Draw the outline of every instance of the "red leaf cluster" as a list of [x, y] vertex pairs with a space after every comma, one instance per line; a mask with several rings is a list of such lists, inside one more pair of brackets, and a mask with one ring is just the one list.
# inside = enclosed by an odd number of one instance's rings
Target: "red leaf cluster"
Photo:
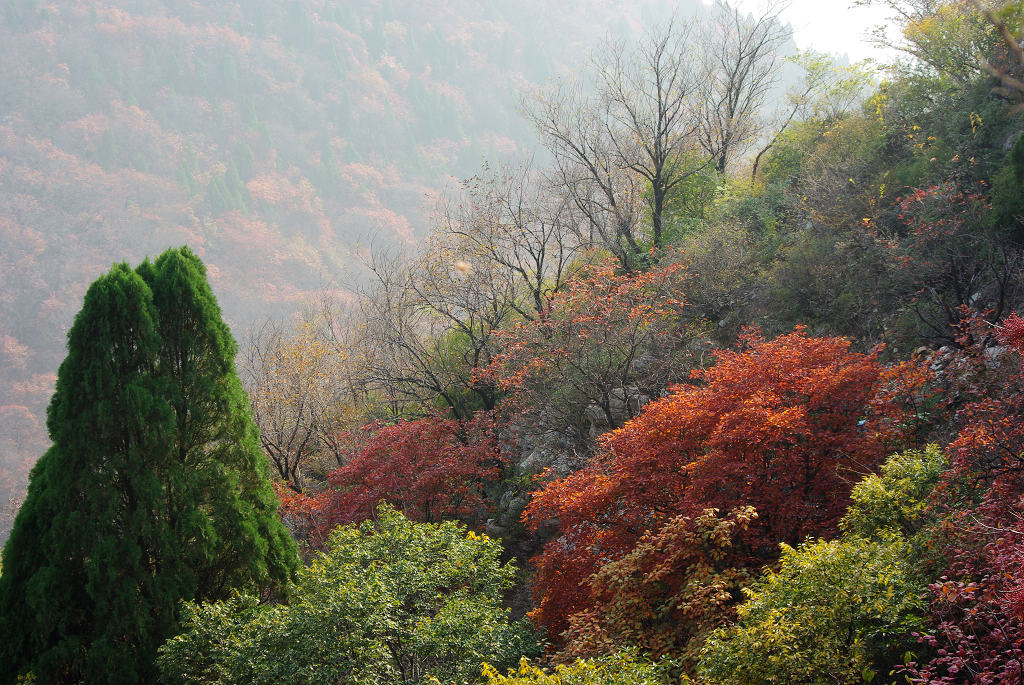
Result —
[[903, 671], [913, 682], [943, 684], [965, 682], [988, 684], [1024, 681], [1024, 585], [1021, 581], [1024, 507], [1024, 374], [1020, 363], [1024, 348], [1024, 319], [1013, 313], [994, 331], [981, 315], [966, 316], [961, 338], [963, 348], [946, 366], [946, 375], [954, 376], [953, 387], [965, 401], [956, 418], [961, 429], [949, 448], [952, 468], [941, 485], [936, 507], [947, 510], [943, 531], [941, 556], [949, 561], [940, 580], [932, 586], [931, 631], [918, 639], [928, 650], [921, 662], [912, 662]]
[[364, 520], [372, 516], [379, 501], [388, 501], [412, 520], [432, 522], [455, 518], [474, 524], [482, 523], [488, 511], [482, 488], [500, 476], [502, 459], [492, 418], [481, 411], [468, 421], [450, 420], [436, 413], [425, 418], [388, 425], [378, 423], [368, 428], [371, 434], [365, 445], [349, 463], [329, 475], [330, 488], [326, 493], [323, 512], [326, 524], [331, 526]]
[[[932, 593], [931, 614], [933, 626], [929, 634], [918, 636], [918, 641], [927, 648], [923, 662], [912, 661], [899, 670], [913, 682], [934, 685], [950, 685], [965, 682], [989, 685], [1024, 682], [1024, 625], [1013, 606], [1020, 596], [1015, 594], [1016, 574], [1020, 565], [1020, 536], [1006, 531], [995, 536], [972, 515], [965, 515], [956, 520], [962, 527], [951, 536], [954, 541], [950, 552], [954, 560], [947, 574], [929, 587]], [[978, 540], [992, 540], [981, 546]]]
[[554, 518], [560, 522], [561, 533], [536, 559], [539, 606], [534, 615], [554, 636], [563, 632], [568, 617], [593, 605], [584, 582], [603, 564], [623, 557], [647, 531], [656, 531], [675, 516], [698, 516], [708, 507], [726, 511], [751, 504], [759, 519], [741, 534], [741, 541], [762, 558], [772, 558], [779, 542], [797, 543], [806, 536], [832, 534], [847, 504], [852, 483], [875, 466], [906, 428], [904, 412], [884, 386], [903, 376], [917, 382], [919, 373], [886, 372], [875, 355], [851, 352], [849, 341], [841, 338], [812, 338], [800, 327], [794, 333], [765, 341], [757, 332], [746, 332], [739, 351], [718, 351], [715, 367], [694, 373], [695, 384], [674, 386], [670, 395], [647, 406], [641, 415], [604, 437], [601, 452], [588, 467], [539, 491], [523, 515], [533, 529]]
[[354, 448], [347, 464], [329, 474], [329, 488], [312, 495], [298, 494], [285, 487], [278, 487], [282, 515], [296, 534], [314, 546], [320, 546], [335, 526], [364, 520], [373, 516], [379, 502], [387, 501], [412, 520], [432, 522], [455, 518], [477, 527], [485, 521], [488, 511], [484, 488], [499, 477], [504, 464], [492, 416], [481, 411], [468, 421], [456, 421], [435, 413], [420, 419], [387, 424], [378, 422], [362, 428], [361, 435], [350, 435], [348, 441]]

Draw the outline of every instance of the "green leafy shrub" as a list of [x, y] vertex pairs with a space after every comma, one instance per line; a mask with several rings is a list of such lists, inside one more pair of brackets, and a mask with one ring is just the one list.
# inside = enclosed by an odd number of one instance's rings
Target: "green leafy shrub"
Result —
[[640, 660], [632, 652], [621, 652], [593, 659], [582, 659], [570, 664], [557, 665], [552, 669], [543, 669], [530, 663], [526, 658], [521, 659], [518, 669], [509, 669], [506, 675], [502, 675], [495, 667], [485, 663], [483, 671], [487, 685], [661, 685], [668, 682], [660, 670], [656, 665]]
[[835, 541], [808, 542], [795, 549], [784, 544], [779, 571], [769, 571], [748, 592], [749, 599], [738, 609], [739, 622], [734, 626], [717, 630], [705, 645], [697, 672], [711, 682], [735, 685], [773, 683], [853, 684], [871, 680], [875, 673], [889, 666], [910, 632], [922, 626], [925, 586], [908, 561], [908, 544], [895, 534], [883, 542], [850, 537]]
[[252, 595], [241, 595], [229, 601], [187, 606], [183, 633], [164, 644], [157, 662], [165, 678], [171, 683], [348, 683], [354, 685], [390, 683], [464, 682], [478, 677], [484, 660], [504, 667], [537, 649], [525, 622], [509, 622], [509, 611], [500, 607], [502, 593], [512, 585], [515, 569], [510, 563], [501, 564], [501, 544], [455, 523], [415, 524], [387, 505], [379, 506], [375, 520], [338, 527], [329, 538], [327, 549], [299, 574], [290, 605], [264, 606]]
[[882, 465], [880, 474], [868, 476], [858, 483], [851, 492], [851, 504], [840, 526], [848, 533], [868, 538], [895, 532], [910, 537], [924, 525], [928, 497], [938, 483], [942, 471], [948, 467], [948, 461], [938, 445], [927, 445], [923, 450], [909, 450], [892, 456]]

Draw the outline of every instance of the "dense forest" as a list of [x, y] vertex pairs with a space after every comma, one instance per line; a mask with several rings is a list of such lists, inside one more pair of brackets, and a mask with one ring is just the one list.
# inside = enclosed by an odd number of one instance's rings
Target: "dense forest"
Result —
[[[523, 30], [532, 2], [513, 11], [437, 2], [400, 10], [386, 1], [349, 8], [257, 4], [61, 8], [10, 2], [5, 22], [14, 74], [57, 61], [61, 84], [1, 91], [16, 113], [0, 123], [0, 180], [21, 190], [2, 194], [15, 278], [63, 303], [10, 296], [4, 362], [19, 370], [3, 411], [38, 422], [44, 401], [50, 446], [23, 427], [9, 431], [10, 454], [39, 451], [0, 566], [0, 683], [430, 683], [533, 684], [1024, 683], [1024, 1], [863, 0], [893, 13], [875, 38], [900, 56], [884, 68], [797, 50], [776, 6], [751, 14], [722, 3], [670, 13], [656, 4], [627, 17], [597, 3], [566, 4], [536, 33]], [[67, 305], [78, 310], [56, 375], [37, 371], [53, 356], [25, 345]], [[621, 26], [574, 65], [587, 33], [560, 41], [584, 8]], [[65, 142], [30, 133], [54, 122], [17, 114], [60, 94], [48, 112], [103, 111], [60, 120]], [[120, 251], [113, 216], [148, 235], [138, 254]], [[220, 307], [260, 320], [237, 345]], [[83, 67], [81, 38], [95, 33], [115, 47]], [[410, 188], [428, 189], [436, 203], [416, 226]], [[462, 68], [480, 85], [462, 91], [435, 78]], [[160, 42], [188, 31], [188, 61]], [[94, 191], [117, 209], [104, 212], [73, 199]], [[206, 59], [201, 45], [237, 50], [233, 60]], [[215, 125], [235, 133], [230, 147], [205, 136]], [[438, 195], [435, 171], [465, 179]], [[114, 121], [119, 115], [152, 122], [148, 133]], [[322, 277], [358, 266], [344, 286]], [[126, 258], [105, 273], [78, 266]], [[65, 152], [88, 129], [92, 147]], [[431, 56], [430, 68], [411, 68], [414, 54]], [[42, 275], [43, 258], [68, 267]], [[74, 85], [97, 74], [106, 87]]]

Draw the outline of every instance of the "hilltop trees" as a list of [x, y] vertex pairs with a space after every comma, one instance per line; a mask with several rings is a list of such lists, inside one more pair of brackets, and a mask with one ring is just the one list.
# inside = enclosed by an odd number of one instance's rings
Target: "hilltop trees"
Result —
[[14, 682], [17, 675], [32, 671], [41, 683], [152, 681], [156, 648], [176, 629], [180, 599], [225, 597], [235, 586], [251, 586], [263, 592], [289, 579], [296, 565], [295, 548], [279, 521], [247, 401], [234, 369], [235, 346], [207, 282], [203, 265], [187, 248], [166, 251], [155, 263], [144, 262], [136, 271], [121, 263], [92, 284], [68, 337], [68, 356], [59, 369], [57, 388], [48, 410], [48, 428], [54, 444], [34, 467], [29, 492], [4, 551], [4, 572], [0, 578], [0, 682]]
[[[593, 65], [597, 93], [587, 98], [581, 86], [563, 86], [559, 91], [537, 98], [530, 115], [544, 142], [555, 157], [555, 181], [584, 218], [591, 231], [627, 269], [637, 266], [650, 246], [660, 247], [664, 245], [662, 217], [669, 194], [684, 180], [709, 165], [709, 160], [684, 154], [696, 148], [698, 123], [695, 103], [698, 75], [683, 49], [690, 32], [688, 25], [673, 25], [648, 37], [634, 54], [621, 45], [611, 45], [601, 53], [607, 56]], [[647, 211], [650, 217], [649, 232], [643, 218]]]
[[[0, 656], [13, 663], [0, 681], [24, 674], [59, 682], [155, 678], [154, 652], [162, 680], [193, 682], [467, 682], [483, 673], [493, 682], [774, 681], [858, 683], [886, 673], [919, 682], [1017, 681], [1024, 642], [1024, 475], [1024, 319], [1005, 315], [1021, 302], [1024, 147], [1010, 92], [994, 97], [981, 65], [947, 78], [946, 33], [958, 27], [966, 1], [882, 0], [939, 14], [908, 27], [907, 40], [933, 51], [929, 66], [898, 74], [856, 112], [864, 74], [806, 56], [807, 83], [769, 132], [765, 115], [786, 32], [770, 13], [752, 23], [725, 5], [698, 48], [681, 52], [682, 23], [662, 30], [636, 49], [607, 50], [579, 90], [539, 101], [532, 113], [556, 165], [545, 178], [527, 168], [485, 171], [438, 211], [433, 232], [410, 259], [370, 257], [371, 286], [295, 326], [265, 326], [249, 351], [252, 409], [278, 482], [284, 519], [303, 544], [308, 567], [270, 603], [266, 586], [288, 578], [290, 552], [275, 528], [250, 426], [227, 360], [233, 352], [192, 255], [177, 251], [137, 270], [119, 266], [91, 291], [50, 413], [55, 446], [39, 465], [0, 582]], [[244, 173], [242, 152], [217, 182], [248, 191], [250, 211], [301, 178], [283, 166]], [[547, 630], [549, 662], [500, 674], [535, 645], [509, 617], [525, 610], [527, 583], [537, 599], [532, 617]], [[318, 184], [343, 182], [342, 147], [324, 138]], [[261, 236], [256, 218], [223, 207], [238, 236]], [[950, 344], [923, 364], [905, 360], [928, 342]], [[0, 335], [0, 354], [24, 361], [24, 344]], [[499, 555], [532, 559], [535, 573], [518, 575]], [[475, 533], [483, 526], [502, 535], [502, 545]], [[342, 315], [356, 319], [347, 334], [334, 327]], [[924, 436], [949, 445], [915, 450]]]

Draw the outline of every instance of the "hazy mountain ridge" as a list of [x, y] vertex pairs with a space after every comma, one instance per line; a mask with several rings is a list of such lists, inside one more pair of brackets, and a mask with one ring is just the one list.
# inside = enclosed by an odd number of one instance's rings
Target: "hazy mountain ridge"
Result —
[[0, 500], [22, 490], [26, 472], [45, 445], [43, 418], [68, 327], [87, 285], [114, 260], [135, 260], [187, 242], [205, 261], [228, 320], [239, 327], [259, 316], [293, 307], [307, 293], [353, 272], [358, 248], [410, 245], [424, 229], [429, 207], [446, 182], [475, 173], [483, 160], [523, 153], [535, 144], [533, 133], [518, 111], [521, 92], [582, 65], [590, 48], [604, 35], [634, 35], [655, 17], [667, 16], [670, 3], [652, 2], [630, 7], [598, 0], [552, 4], [538, 1], [496, 4], [467, 0], [336, 4], [319, 1], [220, 3], [142, 1], [50, 3], [10, 0], [0, 15], [0, 231]]

